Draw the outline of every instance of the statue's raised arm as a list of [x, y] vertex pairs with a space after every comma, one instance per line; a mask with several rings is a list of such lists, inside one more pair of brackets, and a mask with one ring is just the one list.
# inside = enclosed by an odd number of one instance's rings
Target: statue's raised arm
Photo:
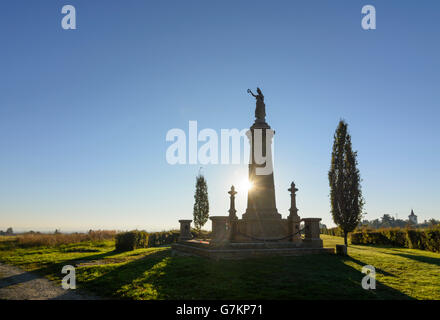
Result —
[[247, 89], [247, 92], [251, 94], [253, 97], [257, 98], [257, 94], [256, 96], [250, 89]]
[[249, 89], [246, 91], [249, 93], [258, 100], [260, 100], [264, 101], [264, 95], [263, 95], [261, 90], [259, 90], [261, 89], [257, 87], [257, 91], [258, 95], [256, 95]]

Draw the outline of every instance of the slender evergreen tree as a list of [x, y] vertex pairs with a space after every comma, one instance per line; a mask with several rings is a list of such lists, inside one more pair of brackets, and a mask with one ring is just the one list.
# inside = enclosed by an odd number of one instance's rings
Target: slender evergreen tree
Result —
[[194, 197], [195, 198], [194, 209], [193, 208], [194, 224], [196, 229], [200, 230], [203, 225], [207, 222], [209, 215], [209, 210], [208, 191], [207, 184], [206, 180], [203, 175], [199, 173], [199, 174], [196, 178], [196, 189]]
[[362, 210], [364, 203], [360, 184], [361, 180], [359, 171], [357, 167], [357, 152], [352, 151], [351, 137], [348, 132], [346, 122], [341, 119], [334, 135], [334, 141], [331, 162], [331, 166], [328, 175], [329, 178], [331, 209], [333, 220], [343, 231], [344, 235], [344, 242], [346, 246], [348, 233], [353, 231], [357, 227], [361, 220], [362, 216]]

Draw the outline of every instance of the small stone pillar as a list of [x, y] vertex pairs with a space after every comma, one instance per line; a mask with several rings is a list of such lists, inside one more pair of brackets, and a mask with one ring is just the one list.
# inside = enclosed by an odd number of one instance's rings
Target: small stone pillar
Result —
[[321, 218], [305, 218], [300, 221], [304, 221], [305, 227], [305, 237], [303, 241], [304, 247], [322, 248], [323, 246], [323, 242], [321, 238], [320, 240], [320, 231], [319, 224], [321, 220]]
[[339, 255], [343, 256], [347, 256], [347, 246], [343, 245], [336, 245], [336, 254]]
[[180, 226], [180, 235], [178, 240], [181, 241], [189, 240], [193, 238], [192, 237], [190, 226], [192, 220], [179, 220]]
[[301, 219], [298, 215], [298, 210], [296, 206], [296, 191], [299, 191], [298, 190], [295, 186], [295, 182], [291, 182], [291, 186], [288, 190], [291, 194], [291, 206], [289, 210], [290, 213], [288, 217], [289, 229], [288, 227], [289, 232], [292, 236], [289, 241], [295, 242], [299, 242], [303, 239], [301, 239], [300, 228], [300, 223]]
[[227, 228], [228, 216], [213, 216], [209, 218], [212, 222], [212, 229], [211, 242], [215, 243], [225, 241], [227, 238]]
[[228, 224], [227, 236], [228, 240], [234, 240], [235, 238], [236, 233], [237, 229], [237, 221], [238, 219], [236, 215], [235, 202], [235, 196], [237, 193], [235, 190], [234, 186], [232, 184], [231, 189], [228, 193], [230, 196], [230, 204]]

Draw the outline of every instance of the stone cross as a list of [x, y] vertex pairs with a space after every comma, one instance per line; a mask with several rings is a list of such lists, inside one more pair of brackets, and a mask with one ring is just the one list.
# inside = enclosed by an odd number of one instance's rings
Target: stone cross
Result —
[[298, 190], [295, 186], [294, 181], [293, 183], [292, 181], [291, 186], [288, 190], [291, 194], [291, 208], [289, 209], [290, 213], [289, 218], [288, 216], [289, 224], [289, 233], [293, 235], [290, 241], [295, 242], [301, 242], [300, 225], [300, 218], [298, 215], [298, 210], [296, 206], [296, 191], [299, 191]]
[[232, 184], [231, 189], [228, 193], [229, 195], [230, 193], [230, 204], [229, 215], [229, 219], [232, 220], [237, 219], [235, 205], [235, 196], [237, 193], [235, 190], [234, 186]]
[[294, 217], [298, 216], [298, 210], [296, 206], [296, 191], [298, 191], [299, 190], [295, 187], [295, 183], [293, 181], [291, 184], [291, 187], [287, 190], [291, 192], [291, 208], [289, 209], [291, 218], [292, 217]]

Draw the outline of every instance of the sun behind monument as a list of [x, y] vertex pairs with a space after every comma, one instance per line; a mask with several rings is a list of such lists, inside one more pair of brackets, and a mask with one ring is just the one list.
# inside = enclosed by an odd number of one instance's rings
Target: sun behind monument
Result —
[[237, 187], [238, 190], [241, 191], [248, 191], [252, 189], [253, 187], [253, 183], [246, 178], [241, 181]]

